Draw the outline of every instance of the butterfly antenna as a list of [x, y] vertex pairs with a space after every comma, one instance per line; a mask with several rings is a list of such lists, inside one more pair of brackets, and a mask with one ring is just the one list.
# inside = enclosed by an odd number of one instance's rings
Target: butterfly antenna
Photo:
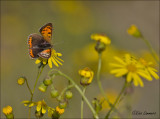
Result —
[[54, 42], [53, 46], [60, 45], [58, 44], [63, 44], [65, 42], [63, 41], [55, 43]]

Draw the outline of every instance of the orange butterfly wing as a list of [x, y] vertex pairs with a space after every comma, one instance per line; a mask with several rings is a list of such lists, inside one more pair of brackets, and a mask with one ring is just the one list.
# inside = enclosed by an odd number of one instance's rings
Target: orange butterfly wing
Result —
[[47, 23], [47, 24], [42, 27], [41, 27], [39, 31], [44, 38], [44, 39], [50, 43], [51, 43], [52, 31], [52, 23]]

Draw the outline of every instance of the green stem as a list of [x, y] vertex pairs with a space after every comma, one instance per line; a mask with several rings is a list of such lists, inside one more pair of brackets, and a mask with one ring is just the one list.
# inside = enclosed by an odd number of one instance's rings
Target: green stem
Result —
[[[34, 87], [32, 93], [34, 94], [35, 89], [39, 78], [43, 70], [44, 66], [44, 64], [41, 69], [42, 70], [38, 69], [41, 71], [38, 71], [38, 73]], [[33, 99], [33, 96], [32, 97]]]
[[103, 54], [99, 53], [98, 65], [97, 74], [97, 81], [101, 94], [102, 94], [109, 105], [111, 108], [113, 106], [110, 102], [105, 93], [102, 87], [100, 79], [101, 63], [102, 65], [101, 61], [102, 57], [101, 59], [102, 55]]
[[113, 105], [105, 117], [105, 119], [108, 119], [111, 113], [116, 106], [116, 105], [118, 102], [120, 98], [124, 92], [127, 86], [127, 83], [125, 79], [125, 82], [123, 86], [123, 87], [120, 92]]
[[61, 98], [67, 90], [72, 88], [73, 86], [74, 88], [74, 85], [70, 85], [65, 88], [63, 90], [60, 95], [59, 94], [58, 100], [61, 100]]
[[28, 88], [31, 95], [32, 95], [32, 91], [29, 86], [28, 81], [25, 77], [26, 84]]
[[100, 119], [99, 118], [96, 112], [86, 97], [83, 93], [79, 86], [72, 80], [74, 79], [72, 79], [60, 71], [58, 70], [53, 69], [56, 71], [58, 71], [59, 75], [63, 76], [70, 81], [81, 95], [84, 100], [92, 112], [93, 114], [96, 119]]
[[[83, 111], [84, 99], [82, 97], [81, 102], [81, 119], [83, 119]], [[83, 91], [83, 95], [85, 95], [86, 87], [87, 86], [84, 87], [82, 93]]]
[[[37, 77], [36, 79], [33, 90], [31, 94], [30, 102], [31, 101], [32, 102], [35, 89], [39, 78], [42, 72], [45, 65], [42, 65], [41, 69], [41, 71], [39, 67]], [[28, 119], [30, 119], [31, 115], [31, 107], [29, 107], [29, 114]]]
[[148, 40], [147, 40], [142, 36], [141, 35], [141, 39], [145, 42], [149, 49], [153, 57], [157, 63], [159, 63], [159, 59], [158, 58], [155, 54], [155, 52], [152, 47]]

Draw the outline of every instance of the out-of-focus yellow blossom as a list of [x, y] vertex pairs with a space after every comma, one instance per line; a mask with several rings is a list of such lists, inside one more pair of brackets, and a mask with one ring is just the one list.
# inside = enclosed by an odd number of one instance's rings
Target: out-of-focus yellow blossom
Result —
[[11, 106], [7, 106], [3, 108], [3, 113], [6, 115], [8, 115], [12, 113], [12, 111], [13, 111]]
[[106, 44], [104, 45], [108, 45], [112, 42], [111, 41], [106, 35], [100, 34], [92, 34], [91, 36], [91, 40], [92, 39], [96, 41], [101, 41], [99, 42]]
[[59, 107], [58, 105], [56, 108], [56, 113], [57, 111], [59, 115], [60, 113], [60, 115], [64, 113], [65, 110], [60, 108]]
[[94, 74], [94, 72], [90, 69], [87, 67], [81, 70], [79, 70], [79, 74], [82, 78], [81, 79], [81, 84], [88, 85], [92, 82]]
[[142, 58], [140, 58], [139, 61], [144, 67], [146, 71], [147, 70], [148, 73], [156, 79], [159, 79], [159, 76], [155, 73], [158, 72], [158, 71], [154, 68], [150, 66], [154, 63], [150, 62], [145, 61], [143, 58]]
[[[94, 43], [90, 43], [92, 44], [87, 45], [83, 48], [80, 49], [73, 52], [72, 57], [73, 61], [76, 66], [76, 67], [73, 68], [84, 66], [86, 65], [91, 68], [93, 69], [91, 70], [97, 70], [97, 66], [94, 64], [97, 63], [98, 59], [98, 55], [96, 51], [94, 49], [95, 44]], [[128, 52], [120, 49], [114, 48], [116, 47], [109, 45], [111, 46], [106, 47], [107, 50], [104, 50], [103, 53], [102, 60], [103, 64], [101, 72], [105, 75], [106, 75], [110, 74], [106, 72], [108, 72], [112, 69], [111, 68], [108, 63], [113, 61], [113, 57], [116, 56], [120, 56], [125, 53], [129, 53]]]
[[[83, 35], [92, 29], [94, 25], [94, 21], [93, 14], [92, 16], [90, 9], [86, 6], [87, 5], [83, 3], [85, 2], [79, 1], [53, 1], [50, 3], [54, 5], [51, 6], [55, 6], [50, 8], [54, 10], [54, 12], [58, 12], [59, 15], [64, 17], [62, 18], [64, 19], [61, 25], [61, 27], [68, 32], [73, 35], [78, 36], [76, 35], [80, 35], [84, 34]], [[75, 29], [76, 27], [76, 31]], [[79, 25], [80, 24], [82, 25]]]
[[134, 85], [136, 86], [140, 85], [142, 88], [144, 85], [142, 79], [141, 80], [140, 76], [150, 81], [152, 80], [151, 76], [149, 74], [136, 59], [132, 57], [128, 54], [125, 54], [124, 58], [122, 59], [118, 57], [115, 56], [115, 58], [114, 56], [115, 60], [119, 63], [111, 63], [110, 65], [115, 68], [110, 71], [111, 74], [115, 74], [116, 77], [126, 76], [126, 78], [127, 82], [131, 82], [133, 80]]
[[[152, 64], [153, 67], [157, 67], [157, 63], [150, 52], [145, 50], [143, 51], [141, 51], [141, 53], [139, 55], [141, 58], [146, 59], [154, 64]], [[158, 54], [156, 54], [157, 56], [158, 58]]]
[[129, 35], [131, 35], [135, 37], [141, 37], [142, 36], [139, 30], [135, 25], [131, 25], [128, 29], [127, 31]]
[[61, 65], [63, 64], [60, 62], [65, 62], [63, 60], [58, 57], [63, 55], [61, 53], [57, 53], [53, 48], [51, 52], [51, 57], [48, 59], [43, 58], [39, 57], [36, 61], [35, 63], [38, 64], [42, 62], [44, 65], [48, 63], [49, 67], [52, 68], [52, 61], [54, 65], [58, 67], [59, 67], [59, 63]]
[[[110, 103], [113, 104], [114, 104], [114, 103], [116, 99], [118, 94], [117, 93], [115, 90], [108, 89], [106, 92], [107, 92], [106, 95], [109, 100]], [[110, 107], [108, 103], [101, 94], [100, 96], [99, 94], [98, 98], [103, 101], [104, 99], [104, 102], [102, 104], [102, 111], [106, 111], [105, 112], [110, 109]]]
[[17, 82], [19, 85], [23, 85], [25, 82], [25, 78], [23, 77], [19, 77], [21, 78], [18, 78]]

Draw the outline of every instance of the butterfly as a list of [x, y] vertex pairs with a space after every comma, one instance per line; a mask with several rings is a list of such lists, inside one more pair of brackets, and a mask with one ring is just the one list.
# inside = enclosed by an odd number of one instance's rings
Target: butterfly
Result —
[[40, 57], [42, 58], [49, 59], [51, 56], [51, 50], [52, 46], [51, 44], [52, 30], [52, 23], [49, 23], [45, 24], [45, 25], [41, 27], [39, 31], [41, 35], [40, 35], [36, 33], [30, 34], [28, 38], [29, 52], [30, 57], [32, 58], [36, 58]]

